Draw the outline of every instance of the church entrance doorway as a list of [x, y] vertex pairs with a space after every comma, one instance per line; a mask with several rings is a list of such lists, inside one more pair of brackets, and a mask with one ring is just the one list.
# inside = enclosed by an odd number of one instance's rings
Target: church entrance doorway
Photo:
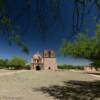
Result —
[[36, 70], [41, 70], [40, 66], [36, 66]]

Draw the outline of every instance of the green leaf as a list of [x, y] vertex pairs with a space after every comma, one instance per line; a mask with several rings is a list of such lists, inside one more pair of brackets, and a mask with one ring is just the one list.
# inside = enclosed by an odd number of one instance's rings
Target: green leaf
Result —
[[4, 25], [6, 25], [10, 24], [10, 20], [7, 16], [3, 16], [1, 20], [1, 23]]
[[5, 0], [0, 0], [0, 12], [3, 8], [4, 9], [5, 4]]

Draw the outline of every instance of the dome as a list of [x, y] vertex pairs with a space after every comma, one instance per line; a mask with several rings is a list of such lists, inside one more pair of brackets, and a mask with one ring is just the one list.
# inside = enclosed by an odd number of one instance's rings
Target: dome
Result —
[[33, 59], [42, 59], [42, 56], [38, 53], [33, 55]]

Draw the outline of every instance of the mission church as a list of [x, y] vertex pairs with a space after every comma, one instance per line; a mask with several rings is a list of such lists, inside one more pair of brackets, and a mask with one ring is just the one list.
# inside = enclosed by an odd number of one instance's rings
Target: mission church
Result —
[[33, 55], [32, 60], [31, 69], [34, 70], [57, 70], [57, 65], [55, 53], [53, 50], [44, 50], [43, 54], [37, 53]]

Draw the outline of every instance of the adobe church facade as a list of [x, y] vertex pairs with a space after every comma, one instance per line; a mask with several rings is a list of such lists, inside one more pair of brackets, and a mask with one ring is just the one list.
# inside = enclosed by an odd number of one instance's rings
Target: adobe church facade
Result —
[[40, 54], [38, 53], [34, 54], [32, 58], [32, 62], [31, 69], [34, 70], [57, 70], [57, 65], [55, 53], [53, 50], [46, 50], [42, 53], [44, 54]]

